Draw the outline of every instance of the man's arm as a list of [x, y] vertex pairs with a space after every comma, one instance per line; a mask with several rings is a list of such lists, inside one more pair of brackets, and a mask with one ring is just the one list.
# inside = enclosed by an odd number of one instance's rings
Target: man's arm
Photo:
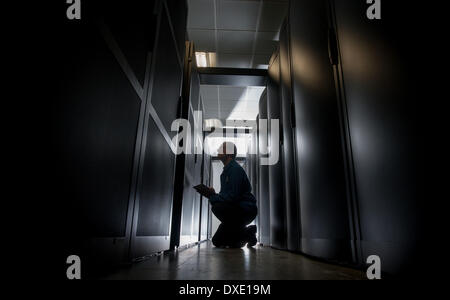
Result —
[[223, 201], [238, 201], [242, 193], [242, 187], [243, 177], [246, 173], [240, 168], [236, 168], [231, 171], [229, 178], [229, 182], [221, 189], [220, 193], [212, 195], [209, 199], [212, 204]]

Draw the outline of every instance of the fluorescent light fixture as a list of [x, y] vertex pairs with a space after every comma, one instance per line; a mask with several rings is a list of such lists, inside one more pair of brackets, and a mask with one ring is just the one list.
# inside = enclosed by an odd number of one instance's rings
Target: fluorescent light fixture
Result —
[[207, 67], [207, 62], [206, 53], [204, 52], [196, 52], [196, 55], [197, 67]]
[[214, 127], [215, 128], [221, 128], [222, 126], [222, 122], [220, 120], [216, 119], [205, 119], [204, 122], [204, 128], [208, 129], [208, 130]]
[[212, 52], [208, 52], [210, 53], [207, 53], [208, 62], [208, 66], [211, 67], [216, 67], [217, 56], [216, 53]]
[[215, 67], [216, 65], [216, 53], [210, 52], [197, 52], [195, 53], [196, 55], [197, 67]]

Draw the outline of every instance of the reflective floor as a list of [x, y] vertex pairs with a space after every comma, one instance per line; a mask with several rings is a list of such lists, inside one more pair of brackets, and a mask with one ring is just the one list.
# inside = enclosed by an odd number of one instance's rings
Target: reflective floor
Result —
[[345, 280], [356, 279], [363, 279], [362, 271], [317, 261], [298, 254], [273, 249], [269, 247], [257, 246], [253, 248], [231, 249], [222, 249], [216, 248], [209, 242], [205, 242], [197, 246], [174, 253], [154, 257], [112, 274], [102, 279], [128, 279], [133, 280], [160, 279], [165, 280], [169, 279], [186, 280], [288, 280], [312, 279], [325, 280], [341, 279]]

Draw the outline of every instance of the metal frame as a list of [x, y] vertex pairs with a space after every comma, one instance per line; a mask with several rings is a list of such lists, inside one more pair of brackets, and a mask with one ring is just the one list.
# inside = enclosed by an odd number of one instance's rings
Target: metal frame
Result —
[[[286, 19], [282, 25], [282, 28], [285, 28], [286, 46], [286, 52], [288, 64], [289, 72], [289, 78], [283, 78], [281, 71], [280, 76], [282, 77], [282, 81], [289, 80], [290, 111], [289, 117], [289, 121], [285, 120], [283, 121], [283, 125], [291, 131], [292, 141], [292, 145], [291, 151], [293, 151], [292, 159], [294, 167], [293, 168], [294, 171], [292, 175], [294, 179], [294, 182], [298, 183], [297, 164], [298, 166], [297, 157], [297, 152], [295, 149], [296, 145], [295, 122], [295, 109], [294, 105], [295, 103], [293, 95], [292, 70], [291, 50], [290, 27], [290, 18], [289, 13]], [[296, 251], [301, 249], [301, 222], [299, 189], [299, 185], [297, 184], [294, 189], [295, 191], [295, 199], [298, 201], [295, 201], [295, 210], [297, 218], [297, 242], [295, 246]], [[283, 142], [283, 147], [287, 147], [286, 146]]]
[[[192, 180], [192, 175], [185, 170], [186, 154], [182, 153], [176, 157], [175, 176], [173, 199], [173, 205], [171, 225], [171, 236], [169, 249], [173, 250], [179, 246], [182, 239], [181, 235], [182, 215], [182, 208], [184, 189], [184, 184], [185, 180]], [[183, 79], [181, 101], [179, 111], [179, 118], [188, 119], [189, 113], [189, 109], [191, 108], [190, 99], [190, 89], [192, 69], [193, 60], [191, 55], [195, 55], [192, 43], [186, 41], [185, 57], [185, 61], [183, 75]]]
[[267, 70], [261, 69], [249, 69], [227, 68], [198, 68], [200, 76], [200, 83], [203, 85], [224, 85], [247, 86], [266, 86], [267, 74]]
[[349, 222], [351, 239], [353, 262], [360, 266], [364, 264], [361, 242], [360, 214], [357, 199], [357, 193], [355, 173], [352, 149], [352, 145], [348, 115], [346, 95], [344, 81], [344, 77], [341, 62], [341, 56], [337, 26], [334, 2], [333, 0], [328, 0], [330, 30], [333, 30], [335, 41], [329, 41], [331, 47], [333, 44], [337, 49], [330, 49], [330, 57], [333, 50], [337, 56], [337, 61], [332, 61], [331, 56], [330, 59], [332, 64], [335, 81], [335, 85], [337, 98], [342, 140], [344, 167], [346, 179], [346, 186], [348, 205]]

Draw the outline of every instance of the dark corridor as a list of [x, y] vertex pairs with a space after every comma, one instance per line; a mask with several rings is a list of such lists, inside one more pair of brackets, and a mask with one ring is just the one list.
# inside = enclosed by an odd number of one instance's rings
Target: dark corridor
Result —
[[[58, 62], [58, 96], [53, 106], [52, 131], [56, 157], [54, 171], [57, 189], [53, 193], [65, 215], [57, 217], [62, 263], [71, 255], [77, 255], [83, 264], [81, 278], [125, 279], [365, 279], [370, 255], [379, 257], [383, 276], [399, 278], [410, 275], [423, 251], [425, 217], [421, 175], [422, 137], [420, 102], [424, 93], [423, 78], [418, 72], [422, 66], [417, 60], [425, 46], [411, 46], [418, 24], [404, 21], [405, 16], [417, 13], [418, 8], [395, 1], [382, 1], [382, 19], [369, 18], [370, 4], [360, 0], [245, 0], [150, 0], [132, 4], [121, 1], [83, 1], [81, 19], [64, 19], [59, 26], [58, 50], [66, 57]], [[224, 140], [234, 140], [238, 149], [237, 161], [245, 170], [257, 200], [258, 214], [256, 220], [258, 245], [254, 248], [215, 249], [210, 242], [218, 224], [208, 200], [192, 188], [199, 183], [220, 189], [218, 181], [222, 168], [214, 150]], [[177, 144], [181, 132], [192, 138], [189, 144]], [[189, 126], [175, 126], [176, 119], [187, 119]], [[65, 279], [67, 265], [63, 265], [61, 276]], [[186, 152], [176, 153], [182, 146]]]

